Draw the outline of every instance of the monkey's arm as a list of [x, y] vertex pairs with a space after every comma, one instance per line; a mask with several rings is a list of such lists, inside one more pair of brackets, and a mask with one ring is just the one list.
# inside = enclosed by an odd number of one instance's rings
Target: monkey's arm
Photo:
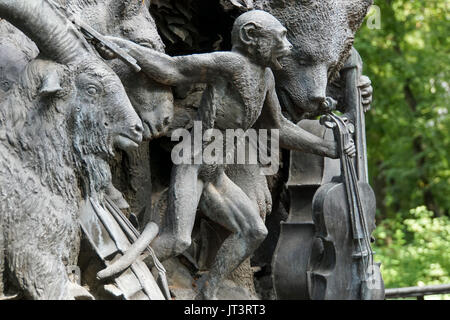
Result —
[[280, 144], [282, 148], [302, 151], [315, 154], [332, 158], [338, 158], [336, 142], [322, 139], [303, 129], [293, 123], [287, 119], [280, 113]]
[[283, 116], [277, 95], [275, 89], [275, 82], [271, 73], [268, 75], [269, 87], [263, 109], [260, 117], [256, 125], [260, 128], [271, 129], [279, 129], [280, 146], [283, 148], [302, 151], [332, 158], [338, 158], [336, 142], [322, 139], [301, 128], [290, 121]]
[[130, 41], [115, 37], [107, 37], [108, 39], [127, 51], [132, 56], [136, 59], [143, 72], [152, 79], [162, 84], [170, 86], [175, 86], [183, 84], [198, 83], [206, 83], [214, 81], [219, 76], [226, 77], [231, 74], [234, 65], [236, 65], [236, 57], [229, 53], [221, 52], [172, 57], [168, 55]]

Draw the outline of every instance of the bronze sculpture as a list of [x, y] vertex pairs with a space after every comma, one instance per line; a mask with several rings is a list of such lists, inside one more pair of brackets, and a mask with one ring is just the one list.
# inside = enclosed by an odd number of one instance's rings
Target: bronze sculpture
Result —
[[[136, 73], [117, 60], [108, 61], [114, 71], [121, 79], [132, 104], [144, 123], [143, 127], [134, 126], [146, 138], [156, 138], [164, 133], [171, 121], [172, 99], [169, 86], [179, 85], [175, 92], [185, 85], [201, 82], [208, 83], [198, 110], [199, 118], [206, 129], [279, 129], [281, 146], [335, 158], [339, 156], [332, 136], [323, 139], [314, 126], [295, 125], [284, 117], [282, 110], [294, 122], [330, 111], [337, 105], [330, 95], [342, 106], [343, 97], [327, 83], [341, 68], [350, 50], [354, 33], [361, 23], [370, 1], [355, 1], [350, 5], [332, 1], [301, 1], [297, 4], [286, 1], [235, 1], [231, 4], [240, 8], [254, 8], [267, 10], [281, 20], [281, 24], [269, 14], [255, 9], [239, 17], [236, 21], [232, 36], [232, 52], [220, 52], [171, 58], [161, 52], [163, 48], [145, 3], [129, 1], [118, 7], [116, 2], [105, 0], [42, 0], [58, 11], [60, 15], [80, 19], [86, 24], [75, 23], [84, 34], [72, 31], [86, 50], [92, 53], [92, 47], [81, 37], [91, 38], [98, 32], [97, 39], [106, 39], [128, 50], [144, 71]], [[197, 298], [216, 299], [219, 283], [257, 249], [268, 232], [263, 219], [271, 211], [272, 201], [266, 177], [259, 175], [261, 166], [257, 164], [230, 165], [210, 164], [174, 165], [167, 203], [169, 209], [165, 216], [169, 221], [152, 245], [162, 259], [182, 253], [190, 246], [197, 206], [209, 220], [226, 227], [228, 233], [218, 252], [216, 261], [203, 278], [203, 287]], [[81, 191], [95, 189], [99, 191], [99, 201], [94, 201], [93, 207], [101, 206], [103, 193], [116, 202], [105, 206], [110, 213], [116, 212], [119, 216], [118, 223], [129, 239], [135, 239], [138, 233], [128, 220], [124, 218], [115, 206], [126, 208], [129, 204], [140, 222], [148, 222], [152, 203], [148, 145], [135, 152], [136, 144], [117, 135], [116, 146], [126, 150], [122, 161], [131, 166], [131, 175], [123, 174], [121, 166], [114, 165], [114, 170], [118, 175], [116, 186], [124, 192], [124, 197], [112, 186], [108, 165], [103, 161], [103, 169], [90, 171], [81, 166], [75, 170], [75, 178], [88, 182]], [[119, 248], [118, 261], [102, 258], [108, 268], [97, 275], [99, 279], [110, 278], [119, 279], [143, 259], [140, 254], [155, 235], [154, 224], [149, 223], [143, 231], [143, 236], [135, 246]], [[16, 76], [24, 70], [40, 70], [40, 61], [25, 66], [37, 53], [31, 43], [29, 52], [19, 64], [20, 68], [1, 73], [9, 81], [22, 83], [24, 90], [33, 89], [29, 82], [20, 82]], [[309, 23], [317, 21], [317, 12], [323, 12], [342, 32], [325, 46], [324, 30], [319, 27], [310, 29]], [[103, 123], [113, 135], [122, 128], [114, 110], [106, 107], [102, 109], [110, 120]], [[48, 100], [52, 91], [59, 88], [55, 70], [46, 78], [43, 93]], [[84, 154], [93, 141], [75, 134], [76, 153]], [[362, 93], [362, 105], [370, 105], [371, 84], [366, 80]], [[103, 119], [100, 110], [91, 120], [90, 131], [95, 132]], [[115, 56], [94, 39], [94, 43], [103, 58], [110, 59]], [[322, 33], [322, 44], [315, 47], [307, 34]], [[11, 100], [13, 92], [9, 83], [0, 96]], [[294, 54], [289, 54], [286, 34], [294, 45]], [[119, 22], [103, 17], [104, 12], [120, 17]], [[351, 155], [355, 154], [355, 146], [349, 145], [345, 151]], [[123, 37], [137, 44], [113, 37], [101, 38], [107, 35]], [[148, 297], [152, 298], [152, 289], [143, 287]], [[84, 219], [92, 214], [90, 210], [82, 210]], [[102, 221], [103, 226], [111, 233], [114, 228]], [[83, 219], [84, 232], [88, 237], [93, 236], [85, 227]], [[356, 153], [361, 154], [361, 144], [357, 143]], [[130, 294], [124, 298], [135, 298], [139, 295]], [[81, 124], [87, 124], [85, 118], [79, 118]], [[97, 214], [101, 221], [103, 214], [100, 209]], [[153, 266], [152, 259], [146, 259], [149, 266]], [[142, 22], [147, 28], [136, 28]], [[35, 294], [32, 298], [46, 298]], [[281, 97], [281, 107], [278, 101], [277, 94]], [[77, 256], [77, 249], [72, 250], [72, 254]], [[77, 264], [74, 257], [69, 263]], [[5, 243], [2, 231], [1, 244]], [[127, 190], [130, 180], [133, 186]], [[94, 247], [100, 243], [90, 242]], [[297, 18], [301, 23], [292, 23]], [[114, 153], [111, 148], [108, 158]], [[304, 57], [309, 52], [308, 60]]]
[[[1, 108], [2, 171], [1, 178], [1, 216], [2, 234], [8, 242], [4, 243], [2, 265], [6, 264], [11, 274], [7, 277], [16, 279], [16, 284], [29, 299], [72, 299], [82, 296], [90, 297], [89, 293], [69, 280], [63, 264], [76, 264], [79, 247], [80, 235], [77, 218], [79, 209], [78, 198], [87, 196], [98, 198], [110, 182], [110, 171], [106, 159], [112, 156], [114, 145], [124, 148], [137, 147], [142, 139], [142, 123], [135, 112], [117, 76], [93, 51], [64, 19], [56, 13], [48, 3], [41, 1], [24, 1], [20, 3], [6, 0], [0, 2], [1, 15], [23, 30], [38, 46], [47, 59], [35, 59], [26, 66], [18, 84], [12, 87], [4, 98]], [[40, 10], [42, 14], [32, 19], [35, 10]], [[47, 31], [54, 41], [48, 41]]]
[[[254, 10], [240, 16], [235, 22], [232, 33], [233, 48], [231, 53], [223, 52], [177, 57], [173, 58], [119, 39], [109, 38], [127, 51], [138, 61], [144, 72], [154, 79], [166, 85], [175, 85], [194, 82], [205, 82], [209, 84], [203, 96], [204, 104], [199, 108], [201, 122], [220, 130], [239, 128], [246, 130], [255, 125], [262, 128], [275, 128], [280, 130], [280, 141], [283, 146], [335, 157], [337, 148], [329, 142], [319, 139], [296, 126], [282, 116], [275, 90], [275, 83], [270, 67], [276, 69], [282, 68], [278, 60], [289, 54], [291, 45], [286, 39], [286, 29], [272, 16], [263, 11]], [[182, 165], [173, 167], [172, 181], [169, 197], [169, 214], [175, 225], [173, 234], [164, 234], [155, 240], [153, 245], [160, 258], [181, 253], [189, 247], [196, 209], [199, 204], [207, 216], [232, 232], [219, 249], [215, 262], [206, 278], [202, 296], [208, 299], [215, 299], [218, 283], [248, 257], [264, 239], [267, 232], [256, 209], [242, 190], [227, 177], [223, 167], [202, 165]], [[219, 113], [230, 112], [236, 114], [234, 123], [230, 123], [230, 118], [221, 120]], [[354, 154], [354, 146], [349, 146], [347, 152]]]

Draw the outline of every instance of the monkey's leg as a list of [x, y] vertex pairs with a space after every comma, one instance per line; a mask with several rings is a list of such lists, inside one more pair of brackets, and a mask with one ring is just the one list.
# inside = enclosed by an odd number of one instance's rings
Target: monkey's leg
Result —
[[[200, 165], [179, 165], [173, 167], [169, 192], [168, 212], [166, 218], [170, 220], [166, 222], [166, 227], [158, 237], [153, 241], [151, 245], [157, 256], [162, 261], [185, 251], [191, 245], [191, 236], [194, 225], [196, 212], [197, 208], [203, 188], [203, 182], [198, 179]], [[151, 259], [146, 259], [147, 263], [151, 264]]]
[[266, 176], [260, 174], [260, 165], [236, 164], [234, 165], [228, 165], [225, 171], [227, 176], [240, 188], [242, 189], [258, 209], [264, 222], [266, 216], [271, 213], [272, 207], [272, 197], [267, 182]]
[[216, 299], [217, 290], [219, 283], [253, 253], [265, 238], [267, 234], [267, 230], [259, 214], [258, 210], [248, 196], [222, 172], [221, 172], [213, 183], [206, 183], [200, 205], [203, 212], [212, 220], [220, 224], [232, 232], [232, 233], [223, 243], [217, 254], [215, 262], [206, 276], [206, 280], [201, 292], [197, 298], [206, 299]]

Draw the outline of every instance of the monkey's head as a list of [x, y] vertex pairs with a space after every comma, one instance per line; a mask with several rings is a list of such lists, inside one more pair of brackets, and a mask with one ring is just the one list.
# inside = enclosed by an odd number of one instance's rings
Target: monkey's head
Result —
[[291, 43], [286, 39], [287, 31], [279, 21], [272, 15], [262, 10], [253, 10], [240, 15], [235, 21], [232, 32], [232, 38], [233, 50], [239, 50], [261, 65], [278, 70], [282, 68], [279, 59], [290, 54], [292, 47]]

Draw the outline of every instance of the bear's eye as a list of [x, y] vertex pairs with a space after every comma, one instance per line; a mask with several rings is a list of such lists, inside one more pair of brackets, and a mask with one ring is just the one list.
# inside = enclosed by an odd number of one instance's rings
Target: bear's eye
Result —
[[86, 91], [89, 95], [93, 96], [97, 94], [98, 90], [97, 87], [96, 87], [92, 85], [90, 86], [88, 86]]

